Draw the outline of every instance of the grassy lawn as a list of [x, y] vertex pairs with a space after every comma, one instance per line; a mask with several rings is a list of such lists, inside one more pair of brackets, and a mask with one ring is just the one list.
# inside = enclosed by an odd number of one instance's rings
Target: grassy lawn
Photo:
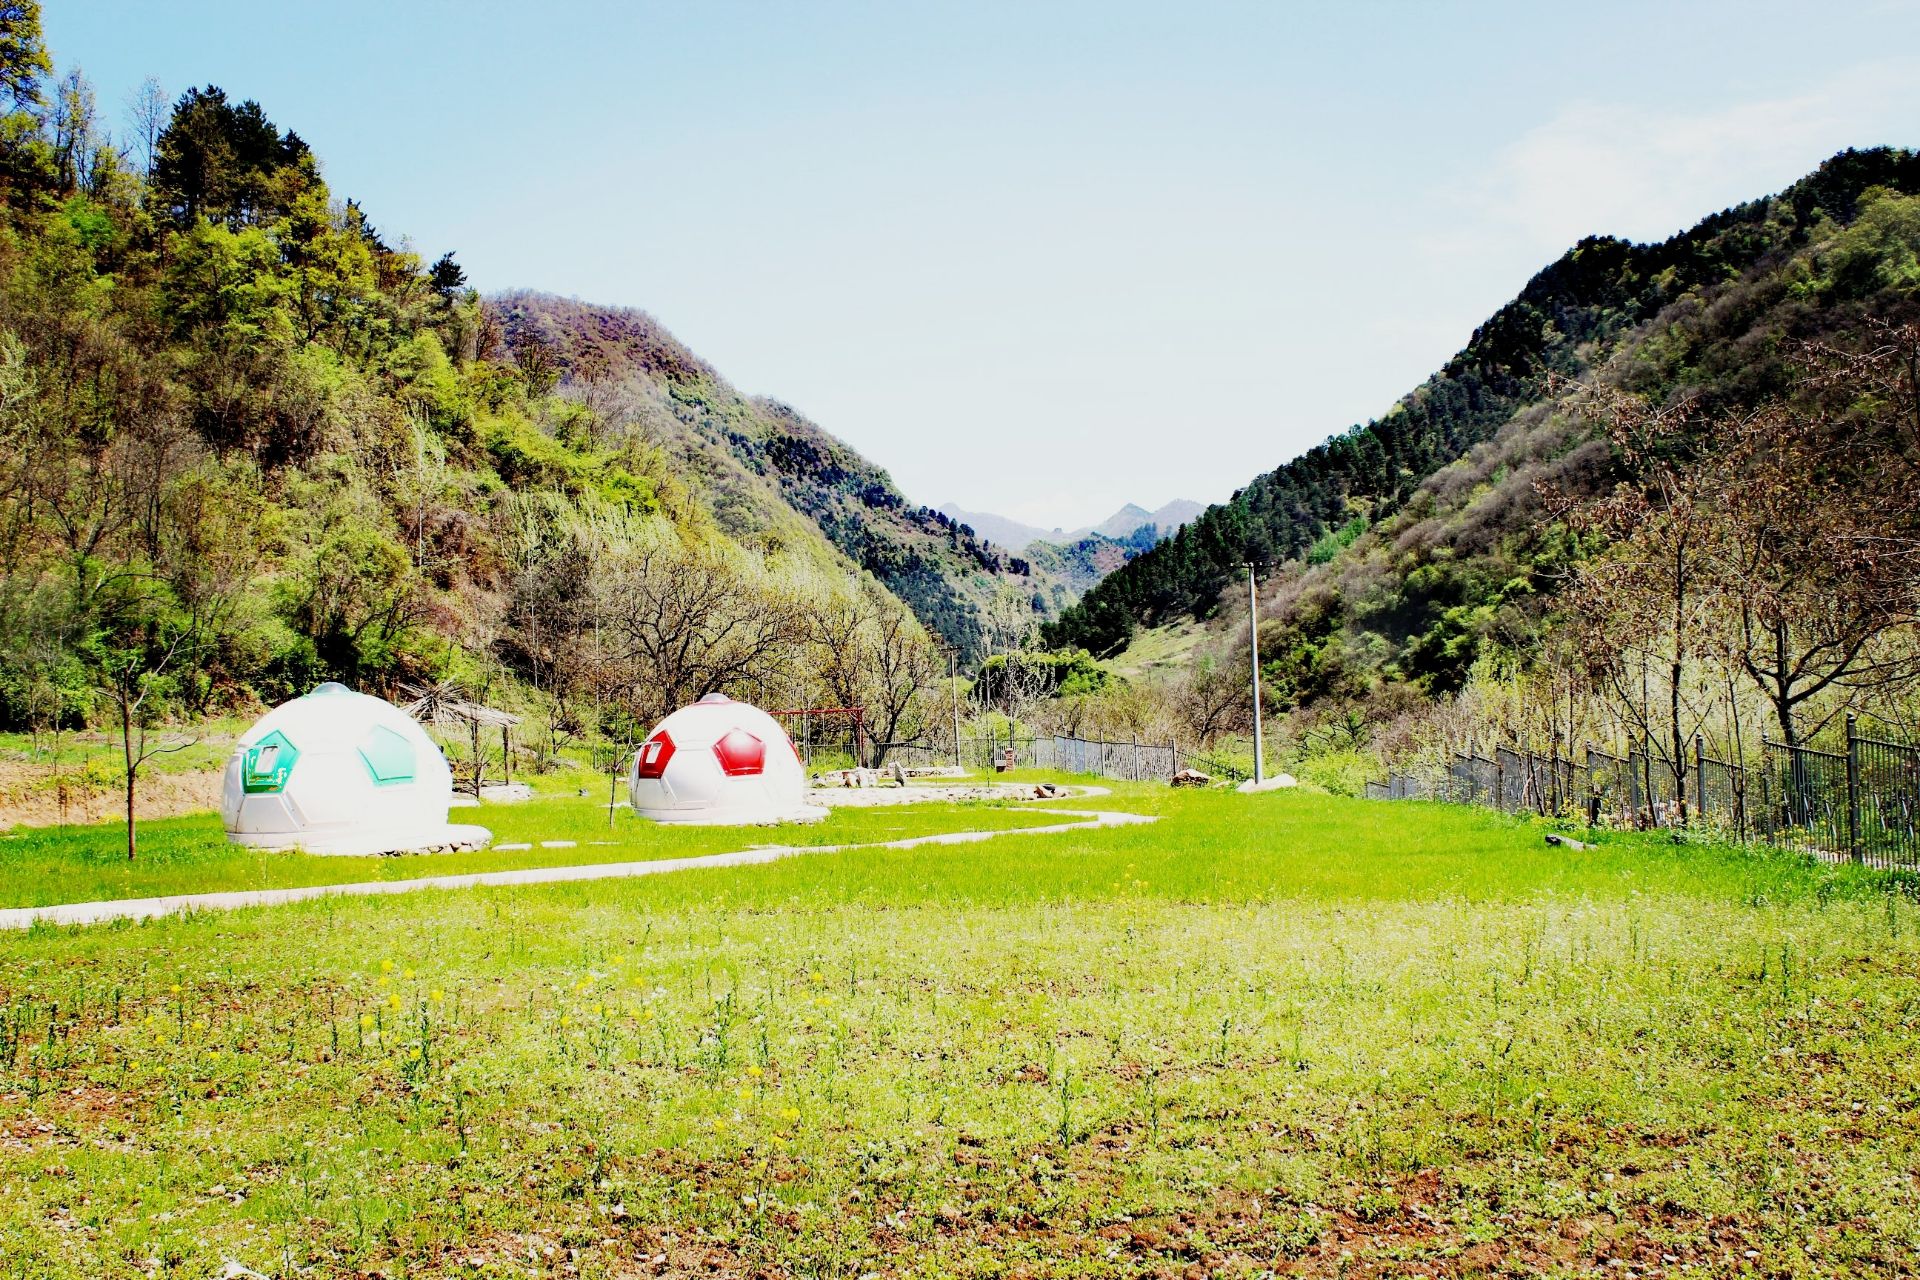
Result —
[[217, 1276], [228, 1259], [276, 1276], [1025, 1275], [1909, 1275], [1919, 1244], [1920, 910], [1845, 868], [1625, 837], [1584, 852], [1546, 848], [1537, 829], [1474, 811], [1293, 793], [1249, 797], [1121, 787], [1108, 804], [1164, 815], [1157, 825], [904, 851], [866, 850], [649, 879], [326, 902], [83, 930], [40, 929], [0, 940], [0, 1270], [39, 1276]]
[[[532, 867], [672, 858], [731, 851], [764, 844], [803, 845], [881, 842], [946, 830], [997, 830], [1056, 822], [1043, 808], [971, 803], [837, 810], [819, 823], [740, 828], [669, 827], [638, 819], [627, 809], [617, 809], [610, 824], [604, 801], [550, 793], [519, 804], [493, 804], [452, 810], [452, 821], [483, 824], [493, 831], [496, 844], [529, 843], [532, 849], [395, 857], [338, 857], [230, 846], [217, 813], [141, 822], [139, 855], [131, 864], [126, 857], [124, 824], [22, 829], [0, 837], [0, 908], [173, 894], [387, 880]], [[542, 841], [575, 842], [572, 848], [540, 848]]]

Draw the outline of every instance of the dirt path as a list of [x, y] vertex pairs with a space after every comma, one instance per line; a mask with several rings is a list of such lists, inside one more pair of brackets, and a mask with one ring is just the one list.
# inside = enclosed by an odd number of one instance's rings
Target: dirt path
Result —
[[[61, 783], [49, 783], [41, 767], [0, 761], [0, 831], [16, 826], [34, 827], [68, 823], [89, 824], [119, 819], [124, 815], [124, 794], [114, 787], [87, 787], [77, 778]], [[219, 809], [223, 774], [217, 770], [204, 772], [152, 773], [142, 779], [137, 790], [140, 819], [171, 817]]]
[[369, 895], [407, 893], [421, 890], [508, 886], [646, 876], [699, 868], [753, 865], [801, 855], [869, 849], [909, 849], [921, 846], [980, 842], [1004, 835], [1051, 834], [1154, 822], [1154, 817], [1119, 812], [1066, 810], [1053, 811], [1080, 821], [1006, 830], [950, 832], [880, 843], [809, 846], [763, 846], [727, 853], [671, 859], [535, 868], [410, 879], [115, 900], [0, 910], [0, 928], [26, 928], [36, 923], [87, 925], [122, 919], [144, 919], [193, 910], [223, 910], [297, 902], [332, 895]]
[[808, 791], [808, 801], [832, 808], [860, 808], [925, 803], [960, 803], [978, 801], [1015, 801], [1030, 802], [1054, 799], [1083, 799], [1112, 795], [1110, 788], [1092, 785], [1059, 786], [1057, 796], [1037, 796], [1034, 783], [936, 783], [916, 782], [904, 787], [883, 786], [868, 788], [815, 787]]

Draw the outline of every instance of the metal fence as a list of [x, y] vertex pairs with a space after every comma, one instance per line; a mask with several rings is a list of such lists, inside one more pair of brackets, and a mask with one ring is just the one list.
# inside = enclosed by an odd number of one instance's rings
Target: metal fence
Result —
[[[962, 737], [959, 756], [963, 768], [991, 771], [1010, 760], [1014, 767], [1052, 769], [1131, 781], [1168, 780], [1191, 760], [1190, 754], [1176, 744], [1099, 740], [1060, 735], [1015, 734]], [[952, 745], [893, 744], [888, 747], [887, 760], [910, 768], [950, 766], [956, 762]]]
[[1920, 869], [1920, 746], [1861, 736], [1855, 718], [1848, 716], [1844, 751], [1837, 752], [1768, 740], [1757, 825], [1763, 838], [1779, 845], [1883, 868]]
[[1180, 751], [1176, 745], [1092, 740], [1057, 735], [1037, 739], [1032, 743], [1036, 767], [1135, 781], [1172, 778], [1180, 769]]
[[1853, 717], [1848, 716], [1844, 752], [1766, 741], [1763, 762], [1751, 768], [1709, 755], [1698, 736], [1676, 767], [1670, 752], [1637, 743], [1621, 755], [1589, 745], [1577, 756], [1502, 745], [1489, 754], [1453, 752], [1427, 769], [1395, 773], [1366, 785], [1366, 796], [1379, 799], [1434, 799], [1622, 827], [1706, 827], [1741, 841], [1755, 839], [1786, 848], [1893, 869], [1920, 869], [1920, 747], [1862, 736]]

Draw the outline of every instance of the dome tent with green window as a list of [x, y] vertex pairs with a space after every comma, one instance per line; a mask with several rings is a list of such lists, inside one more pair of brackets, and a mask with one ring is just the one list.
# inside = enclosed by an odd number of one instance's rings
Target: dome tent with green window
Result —
[[335, 855], [363, 855], [483, 847], [492, 837], [487, 828], [447, 823], [453, 781], [445, 756], [417, 722], [392, 704], [330, 682], [269, 712], [241, 737], [226, 767], [221, 808], [229, 841], [246, 846]]

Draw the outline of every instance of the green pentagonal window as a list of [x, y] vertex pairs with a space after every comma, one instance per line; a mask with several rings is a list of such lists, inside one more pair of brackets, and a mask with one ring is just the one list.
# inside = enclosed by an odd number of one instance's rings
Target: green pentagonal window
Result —
[[244, 791], [249, 794], [277, 793], [283, 791], [300, 752], [277, 729], [244, 749], [242, 761]]
[[414, 747], [401, 734], [387, 727], [375, 725], [360, 739], [357, 750], [375, 785], [384, 786], [412, 782], [417, 774]]

